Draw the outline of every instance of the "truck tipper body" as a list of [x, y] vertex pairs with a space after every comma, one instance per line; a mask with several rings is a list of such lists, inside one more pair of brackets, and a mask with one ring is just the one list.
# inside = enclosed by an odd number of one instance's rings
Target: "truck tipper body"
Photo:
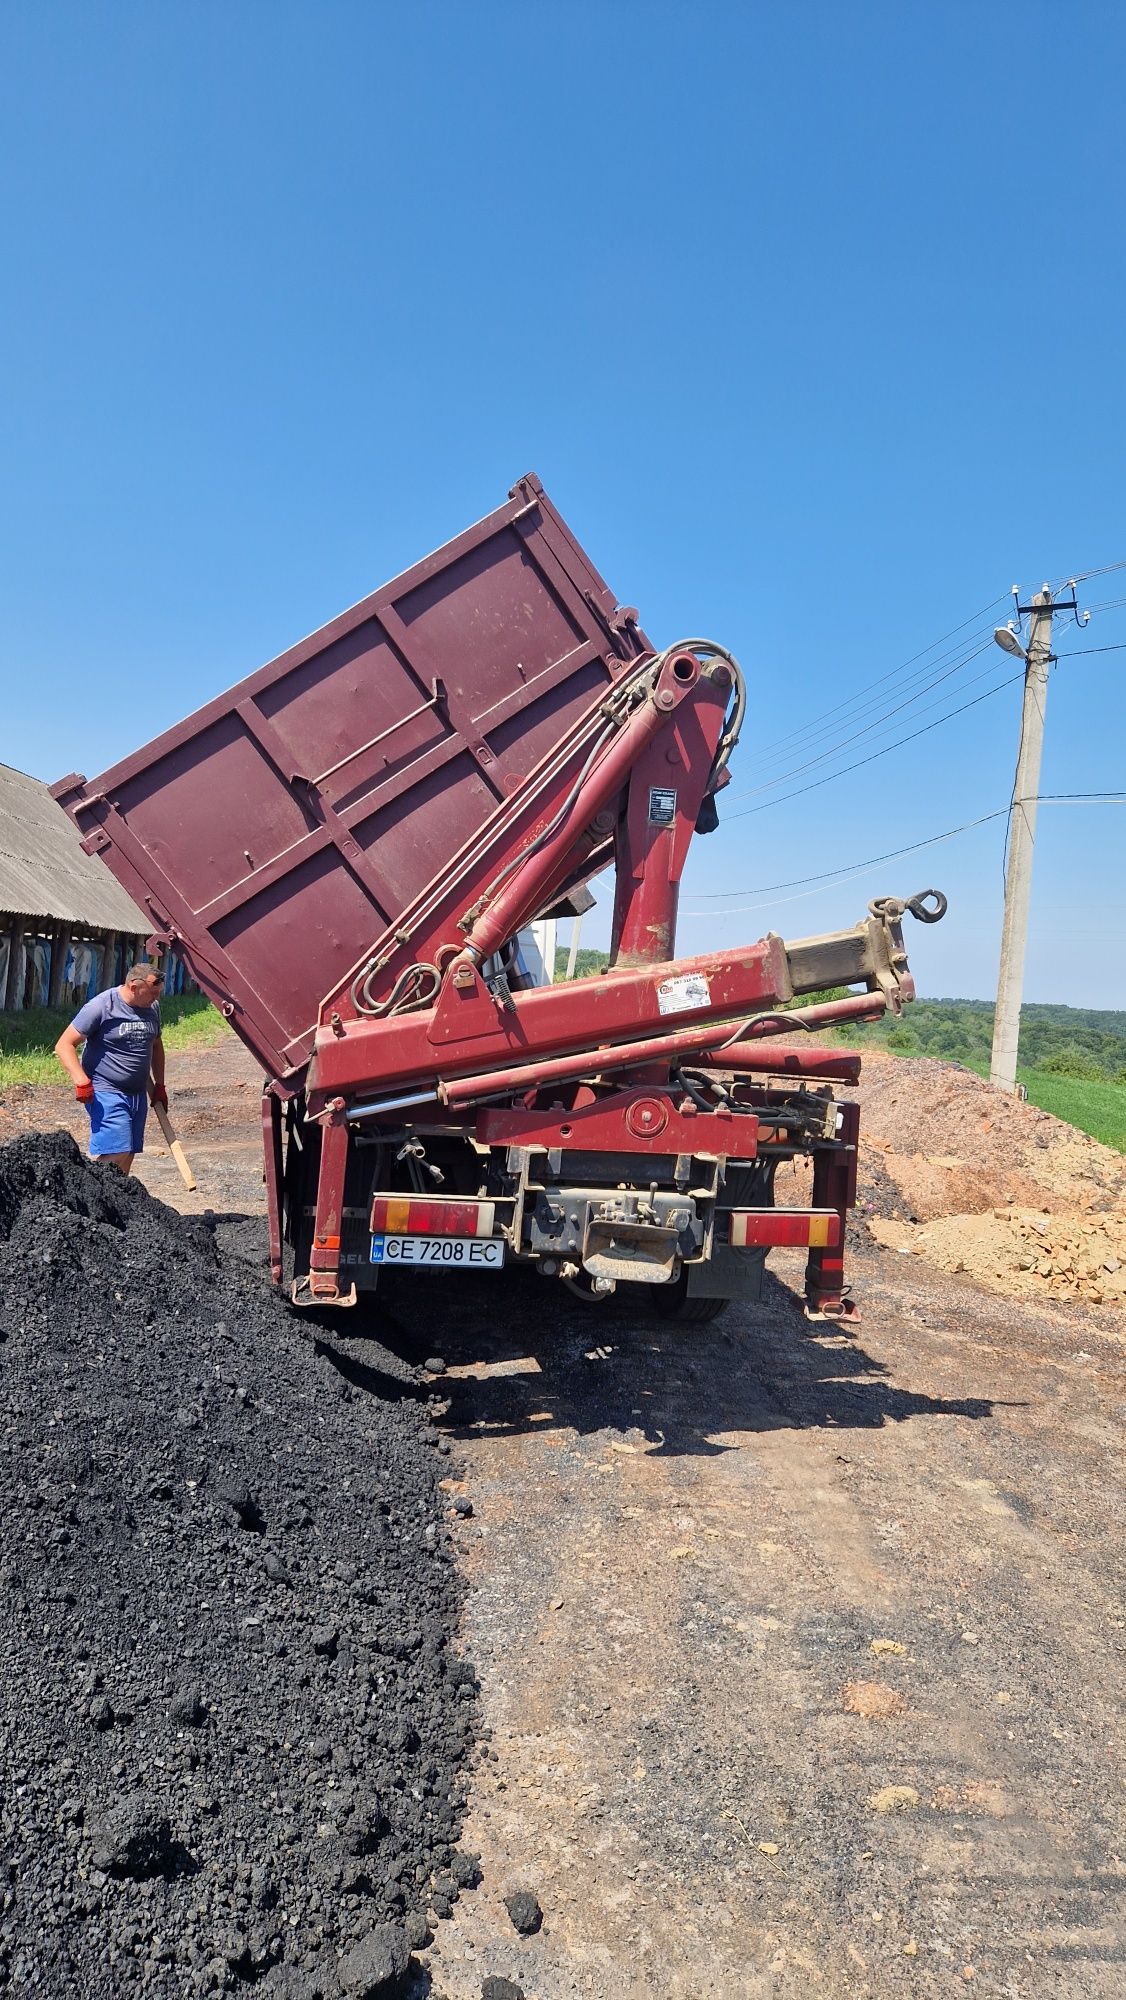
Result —
[[[153, 949], [170, 944], [259, 1061], [271, 1269], [299, 1304], [352, 1305], [388, 1268], [456, 1270], [489, 1282], [508, 1265], [529, 1264], [594, 1300], [621, 1286], [646, 1286], [656, 1310], [689, 1319], [709, 1318], [728, 1298], [755, 1299], [771, 1245], [806, 1247], [806, 1309], [815, 1317], [851, 1317], [843, 1260], [846, 1214], [855, 1197], [858, 1106], [833, 1094], [860, 1074], [857, 1053], [811, 1042], [811, 1030], [896, 1010], [914, 995], [901, 932], [905, 911], [932, 922], [946, 907], [940, 894], [876, 901], [853, 928], [788, 943], [778, 937], [676, 959], [677, 896], [690, 841], [713, 830], [747, 703], [742, 672], [722, 645], [696, 638], [657, 648], [595, 569], [531, 474], [494, 513], [97, 779], [71, 775], [52, 788], [83, 837], [151, 917]], [[529, 924], [589, 904], [586, 882], [613, 867], [615, 882], [609, 966], [597, 976], [531, 987], [517, 939]], [[813, 1162], [809, 1206], [775, 1207], [775, 1169], [796, 1156]], [[802, 1007], [801, 998], [833, 986], [860, 990]]]

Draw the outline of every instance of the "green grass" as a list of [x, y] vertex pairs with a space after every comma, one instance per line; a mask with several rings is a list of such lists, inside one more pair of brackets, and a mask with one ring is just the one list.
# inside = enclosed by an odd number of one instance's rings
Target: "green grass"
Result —
[[1029, 1102], [1087, 1133], [1107, 1146], [1126, 1154], [1126, 1086], [1114, 1083], [1074, 1078], [1023, 1068], [1018, 1071], [1019, 1080], [1027, 1086]]
[[[1030, 1102], [1114, 1149], [1126, 1153], [1126, 1012], [1030, 1003], [1022, 1007], [1017, 1078], [1026, 1087]], [[957, 1062], [987, 1079], [989, 1075], [993, 1022], [993, 1007], [987, 1002], [923, 999], [906, 1008], [900, 1018], [889, 1016], [874, 1026], [846, 1029], [831, 1038], [855, 1047]]]
[[[1126, 1085], [1106, 1081], [1074, 1078], [1020, 1065], [1017, 1072], [1018, 1081], [1026, 1087], [1030, 1103], [1084, 1132], [1110, 1148], [1126, 1153]], [[962, 1064], [985, 1079], [989, 1077], [990, 1062], [977, 1058]], [[886, 1052], [901, 1053], [893, 1049]]]
[[[72, 1010], [40, 1007], [10, 1014], [0, 1014], [0, 1089], [17, 1084], [62, 1083], [66, 1078], [53, 1054], [54, 1044], [73, 1016]], [[221, 1040], [229, 1031], [221, 1015], [202, 994], [163, 997], [160, 1003], [165, 1047], [169, 1052], [191, 1047], [206, 1047]]]

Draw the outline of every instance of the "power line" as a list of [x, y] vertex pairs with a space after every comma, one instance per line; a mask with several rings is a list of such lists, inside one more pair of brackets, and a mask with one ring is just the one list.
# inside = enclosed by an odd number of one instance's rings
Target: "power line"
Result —
[[776, 754], [799, 754], [840, 727], [856, 721], [873, 709], [881, 711], [863, 726], [862, 732], [877, 728], [887, 715], [899, 712], [880, 708], [889, 694], [897, 694], [916, 686], [917, 692], [902, 707], [918, 699], [932, 687], [959, 671], [980, 653], [987, 641], [987, 635], [979, 634], [972, 639], [938, 654], [917, 672], [887, 687], [883, 693], [865, 702], [856, 697], [851, 703], [837, 705], [839, 709], [823, 712], [837, 720], [815, 720], [771, 744], [758, 747], [757, 753], [761, 759]]
[[[935, 652], [967, 627], [984, 618], [1006, 599], [1004, 594], [995, 598], [925, 647], [899, 664], [860, 688], [830, 709], [819, 712], [818, 723], [804, 725], [788, 732], [762, 746], [761, 754], [768, 754], [819, 730], [834, 717], [854, 707], [866, 695], [893, 682], [911, 666]], [[928, 673], [938, 662], [931, 660], [921, 673]], [[968, 642], [963, 638], [950, 651], [957, 651]]]
[[1024, 678], [1023, 671], [1009, 676], [988, 690], [917, 730], [835, 772], [826, 775], [790, 792], [756, 806], [748, 807], [735, 814], [724, 815], [725, 821], [758, 813], [846, 776], [931, 731], [981, 703], [1014, 682]]
[[[1002, 807], [981, 817], [915, 843], [849, 864], [843, 864], [840, 868], [801, 878], [795, 878], [769, 885], [756, 885], [745, 893], [752, 895], [765, 894], [781, 889], [804, 886], [811, 883], [831, 880], [837, 874], [878, 864], [934, 844], [981, 825], [1005, 814], [1008, 808]], [[699, 892], [702, 900], [716, 900], [730, 893], [725, 890], [717, 892]]]
[[[804, 888], [809, 884], [842, 886], [845, 881], [855, 879], [870, 867], [925, 849], [1009, 815], [1010, 807], [1004, 806], [944, 832], [864, 860], [844, 865], [839, 869], [769, 885], [759, 885], [747, 892], [752, 895], [767, 895], [781, 889]], [[1126, 804], [1126, 792], [1095, 792], [1038, 796], [1039, 804]], [[682, 910], [679, 915], [687, 918], [746, 913], [748, 908], [766, 906], [737, 904], [720, 910]], [[717, 900], [730, 892], [697, 892], [702, 901]]]
[[[900, 679], [904, 669], [945, 643], [948, 633], [895, 669], [822, 714], [818, 721], [803, 726], [760, 748], [757, 753], [760, 758], [768, 756], [772, 751], [789, 746], [795, 753], [803, 743], [808, 747], [840, 725], [824, 718], [838, 716], [843, 720], [852, 709], [851, 720], [856, 721], [868, 711], [879, 707], [882, 696], [864, 702], [861, 697], [871, 688], [883, 687], [886, 693], [903, 691], [914, 686], [917, 690], [890, 708], [886, 708], [830, 748], [815, 753], [779, 776], [754, 787], [742, 787], [729, 793], [729, 799], [751, 796], [769, 789], [814, 766], [866, 735], [878, 731], [883, 723], [921, 700], [925, 694], [962, 671], [988, 649], [988, 635], [964, 651], [966, 640], [931, 659], [916, 673]], [[1097, 611], [1118, 609], [1126, 604], [1126, 597], [1090, 608]], [[1090, 647], [1072, 650], [1058, 657], [1071, 657], [1083, 651], [1114, 650]], [[981, 615], [979, 611], [951, 630], [959, 632]], [[989, 611], [1006, 600], [1000, 596], [982, 610]], [[962, 653], [949, 664], [951, 655]], [[1108, 567], [1126, 567], [1125, 563]]]
[[[913, 695], [865, 725], [850, 736], [776, 777], [757, 786], [740, 788], [728, 794], [731, 798], [752, 796], [769, 789], [804, 771], [812, 768], [863, 738], [876, 732], [897, 714], [914, 705], [935, 687], [959, 672], [989, 650], [991, 642], [988, 638], [954, 666], [947, 669]], [[992, 671], [991, 666], [965, 685], [974, 685]], [[939, 701], [929, 706], [938, 706], [944, 697], [940, 697]]]
[[[779, 750], [797, 751], [800, 745], [810, 746], [847, 718], [854, 721], [878, 706], [888, 693], [899, 692], [925, 681], [914, 695], [874, 717], [835, 748], [842, 748], [879, 728], [882, 722], [920, 699], [929, 689], [952, 677], [979, 656], [987, 643], [985, 638], [948, 666], [951, 655], [958, 654], [969, 642], [964, 638], [943, 652], [937, 650], [1006, 600], [1004, 593], [914, 655], [827, 710], [821, 711], [815, 721], [804, 724], [759, 747], [758, 756], [767, 757]], [[753, 791], [766, 789], [834, 753], [829, 749], [814, 756], [767, 785], [731, 792], [730, 797], [750, 796]], [[1126, 560], [1090, 571], [1068, 581], [1078, 582], [1126, 568]], [[1126, 597], [1091, 607], [1092, 611], [1114, 610], [1126, 605]], [[915, 675], [905, 672], [920, 659], [927, 662]], [[876, 689], [885, 690], [873, 700], [862, 699]], [[1098, 651], [1098, 647], [1073, 650]], [[937, 666], [944, 670], [934, 675]]]
[[[987, 650], [989, 640], [983, 640], [951, 665], [946, 665], [950, 652], [958, 652], [960, 647], [953, 647], [944, 655], [929, 659], [926, 665], [917, 673], [900, 682], [900, 688], [910, 687], [913, 683], [924, 679], [937, 665], [942, 665], [943, 671], [936, 675], [914, 694], [879, 715], [846, 738], [764, 784], [730, 793], [729, 798], [752, 796], [757, 792], [768, 790], [803, 771], [814, 767], [852, 744], [877, 731], [894, 716], [912, 706], [934, 687], [939, 685], [964, 669]], [[1007, 677], [970, 701], [963, 703], [920, 728], [907, 734], [834, 772], [829, 773], [789, 792], [736, 813], [724, 813], [724, 819], [735, 819], [766, 810], [769, 806], [782, 804], [852, 773], [917, 739], [978, 705], [1022, 677], [1020, 673]], [[795, 748], [803, 736], [814, 742], [818, 735], [830, 733], [832, 725], [824, 718], [855, 711], [854, 720], [868, 708], [877, 706], [878, 702], [861, 702], [861, 697], [877, 687], [891, 692], [890, 684], [899, 680], [906, 668], [933, 653], [948, 640], [1005, 601], [1003, 596], [995, 599], [927, 647], [922, 649], [899, 666], [882, 675], [831, 710], [824, 712], [819, 725], [809, 725], [778, 740], [766, 750], [792, 741]], [[1074, 794], [1045, 797], [1045, 802], [1060, 803], [1096, 802], [1119, 803], [1117, 796], [1112, 794]], [[1055, 657], [1062, 658], [1078, 657], [1085, 653], [1101, 653], [1126, 649], [1126, 642], [1100, 647], [1088, 647], [1072, 649]], [[1093, 577], [1126, 568], [1126, 560], [1086, 572], [1070, 581], [1078, 583]], [[1013, 796], [1008, 807], [1000, 810], [1010, 820], [1015, 802], [1015, 783]], [[1125, 599], [1092, 608], [1101, 610], [1117, 608], [1119, 603], [1126, 603]], [[991, 814], [978, 821], [966, 823], [967, 827], [982, 824], [999, 815]], [[941, 841], [966, 828], [959, 828], [933, 838]], [[916, 851], [912, 847], [897, 852]], [[798, 877], [798, 881], [818, 879]], [[985, 678], [985, 674], [980, 674], [975, 679]], [[793, 886], [785, 883], [776, 887]], [[878, 860], [892, 857], [873, 857]], [[758, 754], [765, 756], [766, 749]], [[918, 845], [928, 845], [933, 843], [925, 842]]]
[[1077, 585], [1088, 581], [1092, 578], [1112, 573], [1126, 568], [1126, 558], [1107, 565], [1074, 575], [1069, 575], [1061, 582]]

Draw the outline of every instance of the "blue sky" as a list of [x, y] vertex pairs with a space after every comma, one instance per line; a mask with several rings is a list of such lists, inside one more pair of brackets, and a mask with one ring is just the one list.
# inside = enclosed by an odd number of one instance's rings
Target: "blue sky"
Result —
[[[8, 5], [0, 23], [0, 165], [3, 177], [0, 637], [5, 761], [47, 777], [102, 768], [497, 504], [519, 474], [534, 468], [616, 591], [661, 642], [704, 631], [745, 663], [751, 702], [725, 813], [770, 801], [695, 847], [683, 898], [682, 953], [776, 929], [793, 936], [854, 922], [871, 894], [943, 885], [951, 916], [911, 940], [922, 991], [989, 996], [996, 973], [1004, 819], [832, 886], [764, 891], [918, 841], [1007, 805], [1020, 712], [1015, 683], [895, 752], [780, 804], [775, 801], [985, 692], [1017, 665], [991, 646], [876, 731], [881, 715], [960, 660], [951, 640], [867, 697], [857, 693], [955, 628], [967, 654], [1009, 610], [1002, 595], [1124, 559], [1123, 14], [1108, 6], [510, 6]], [[1026, 997], [1126, 1006], [1126, 806], [1041, 810]], [[1060, 661], [1051, 686], [1043, 792], [1124, 789], [1123, 650]], [[1126, 642], [1126, 604], [1057, 634], [1058, 651]], [[1126, 600], [1126, 568], [1088, 580], [1084, 603]], [[787, 781], [770, 783], [863, 728], [857, 742]]]

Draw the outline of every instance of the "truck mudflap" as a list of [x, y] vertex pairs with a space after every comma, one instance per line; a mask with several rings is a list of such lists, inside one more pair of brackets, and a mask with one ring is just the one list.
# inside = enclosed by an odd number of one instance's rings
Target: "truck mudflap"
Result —
[[805, 1274], [805, 1315], [812, 1322], [832, 1321], [850, 1330], [858, 1327], [862, 1317], [844, 1282], [844, 1246], [848, 1212], [856, 1202], [860, 1108], [854, 1101], [839, 1105], [836, 1139], [814, 1149], [812, 1200], [815, 1207], [835, 1213], [839, 1224], [834, 1242], [811, 1246]]

